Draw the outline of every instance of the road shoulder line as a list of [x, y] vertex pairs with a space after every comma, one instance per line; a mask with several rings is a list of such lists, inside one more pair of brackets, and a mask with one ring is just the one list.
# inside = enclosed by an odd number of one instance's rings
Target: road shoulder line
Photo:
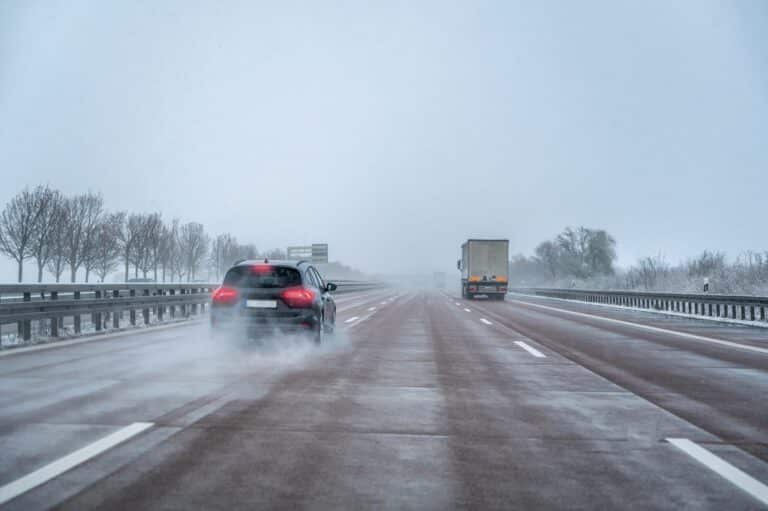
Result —
[[30, 490], [47, 482], [121, 443], [152, 427], [153, 423], [136, 422], [84, 447], [46, 465], [12, 482], [0, 487], [0, 505], [5, 503]]

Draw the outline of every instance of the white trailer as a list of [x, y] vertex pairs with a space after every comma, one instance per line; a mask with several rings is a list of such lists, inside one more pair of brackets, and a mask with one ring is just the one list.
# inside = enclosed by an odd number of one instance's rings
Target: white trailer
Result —
[[462, 256], [457, 262], [457, 268], [461, 271], [462, 291], [462, 296], [466, 298], [473, 298], [477, 295], [485, 295], [491, 299], [503, 300], [507, 292], [509, 265], [509, 241], [505, 239], [469, 239], [461, 246]]

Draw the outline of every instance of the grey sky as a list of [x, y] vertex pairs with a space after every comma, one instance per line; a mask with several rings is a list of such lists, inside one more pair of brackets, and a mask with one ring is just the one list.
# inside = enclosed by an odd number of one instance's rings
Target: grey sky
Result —
[[[527, 252], [568, 224], [605, 228], [617, 238], [621, 264], [630, 264], [639, 256], [662, 252], [674, 261], [704, 249], [767, 249], [765, 192], [768, 185], [768, 5], [765, 1], [587, 2], [339, 2], [42, 2], [5, 0], [0, 6], [0, 205], [25, 186], [48, 183], [67, 192], [102, 191], [110, 208], [152, 212], [204, 223], [210, 232], [228, 231], [263, 248], [327, 240], [332, 256], [367, 271], [451, 271], [462, 239], [471, 236], [510, 237], [513, 252]], [[0, 280], [12, 279], [13, 264], [0, 262]]]

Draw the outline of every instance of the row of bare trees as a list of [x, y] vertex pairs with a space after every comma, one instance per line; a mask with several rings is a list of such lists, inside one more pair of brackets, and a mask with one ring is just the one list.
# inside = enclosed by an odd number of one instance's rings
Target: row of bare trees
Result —
[[26, 189], [14, 196], [0, 214], [0, 252], [14, 260], [18, 266], [18, 283], [23, 281], [24, 263], [33, 260], [37, 268], [37, 281], [41, 283], [46, 269], [58, 283], [67, 272], [71, 282], [75, 282], [79, 273], [83, 274], [86, 282], [94, 275], [102, 282], [120, 268], [126, 281], [132, 278], [151, 278], [157, 281], [192, 281], [204, 276], [219, 275], [237, 259], [254, 258], [259, 255], [254, 245], [240, 245], [234, 237], [228, 234], [219, 235], [211, 241], [203, 226], [197, 222], [182, 223], [175, 219], [169, 222], [164, 221], [160, 213], [146, 213], [110, 212], [105, 209], [102, 196], [91, 192], [69, 197], [47, 186], [39, 186], [31, 190]]

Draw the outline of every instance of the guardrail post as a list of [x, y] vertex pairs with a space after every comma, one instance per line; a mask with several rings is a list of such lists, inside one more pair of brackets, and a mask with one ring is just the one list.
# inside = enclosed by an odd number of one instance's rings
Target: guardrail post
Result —
[[[81, 318], [80, 314], [75, 314], [73, 318], [74, 330], [75, 334], [81, 334]], [[78, 290], [73, 293], [73, 299], [78, 300], [81, 298], [81, 294]]]
[[[112, 324], [113, 328], [118, 329], [120, 328], [120, 322], [122, 311], [113, 310], [112, 314], [113, 316], [112, 320]], [[119, 299], [120, 295], [119, 290], [113, 290], [112, 295], [113, 299]]]
[[[20, 335], [25, 342], [31, 340], [31, 320], [22, 320], [18, 322], [17, 329], [19, 335]], [[31, 301], [31, 292], [23, 292], [23, 301], [27, 302]]]
[[750, 319], [751, 321], [755, 321], [755, 307], [752, 305], [749, 306], [750, 314]]
[[[169, 307], [170, 314], [171, 318], [175, 318], [176, 312], [176, 305], [172, 303]], [[169, 292], [171, 296], [175, 296], [176, 292], [175, 289], [171, 289]]]
[[763, 322], [764, 321], [766, 320], [765, 307], [766, 306], [761, 306], [760, 309], [760, 318]]
[[[50, 321], [50, 325], [51, 337], [58, 337], [58, 333], [59, 331], [58, 327], [59, 325], [58, 321], [58, 317], [54, 316], [51, 316]], [[58, 299], [58, 292], [53, 290], [50, 294], [50, 298], [53, 302]]]
[[[96, 331], [102, 331], [101, 312], [94, 312], [91, 316], [91, 320], [94, 325]], [[99, 289], [95, 293], [95, 299], [102, 299], [102, 293]]]
[[[158, 321], [162, 322], [164, 318], [165, 308], [165, 304], [161, 301], [156, 310], [157, 310], [157, 317]], [[165, 290], [161, 289], [157, 290], [157, 295], [161, 297], [165, 296]], [[162, 298], [159, 299], [162, 300]]]
[[[132, 304], [131, 307], [129, 311], [129, 319], [131, 326], [135, 326], [136, 324], [136, 310]], [[129, 295], [131, 298], [135, 297], [135, 289], [130, 289], [129, 291]]]
[[[149, 308], [144, 308], [142, 311], [144, 323], [145, 325], [149, 325], [150, 321], [149, 310]], [[143, 292], [143, 296], [148, 297], [150, 296], [150, 290], [146, 288]]]
[[[193, 303], [191, 306], [191, 314], [193, 315], [197, 315], [197, 308], [198, 308], [196, 303]], [[194, 288], [189, 291], [193, 294], [197, 294], [198, 290]]]

